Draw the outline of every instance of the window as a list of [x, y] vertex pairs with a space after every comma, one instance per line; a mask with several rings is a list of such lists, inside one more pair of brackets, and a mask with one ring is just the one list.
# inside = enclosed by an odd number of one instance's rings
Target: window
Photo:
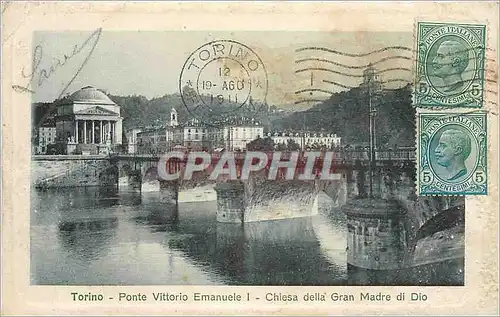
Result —
[[379, 232], [388, 232], [390, 227], [389, 228], [389, 224], [384, 222], [380, 223], [378, 230], [379, 228]]

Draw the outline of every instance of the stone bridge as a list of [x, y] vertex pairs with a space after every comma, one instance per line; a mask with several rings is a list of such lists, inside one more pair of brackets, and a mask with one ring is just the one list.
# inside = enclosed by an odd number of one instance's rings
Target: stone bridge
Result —
[[[416, 166], [413, 160], [377, 160], [370, 170], [369, 161], [365, 159], [345, 160], [334, 160], [330, 171], [338, 176], [335, 180], [321, 180], [321, 168], [313, 169], [314, 180], [299, 180], [297, 175], [302, 172], [298, 165], [294, 180], [284, 180], [285, 170], [279, 170], [277, 180], [267, 180], [269, 168], [250, 174], [248, 179], [229, 180], [224, 176], [212, 181], [208, 178], [213, 169], [209, 168], [195, 175], [194, 180], [163, 181], [158, 176], [158, 160], [124, 156], [116, 158], [122, 177], [128, 178], [132, 170], [143, 178], [140, 184], [157, 188], [163, 197], [168, 197], [167, 201], [172, 201], [179, 192], [199, 184], [214, 183], [217, 202], [217, 221], [223, 223], [244, 223], [248, 227], [252, 222], [313, 216], [318, 214], [318, 193], [323, 192], [331, 199], [331, 205], [342, 209], [347, 217], [347, 261], [349, 269], [356, 268], [348, 274], [354, 280], [364, 281], [365, 277], [358, 279], [360, 269], [362, 275], [371, 270], [384, 272], [378, 283], [384, 284], [390, 280], [388, 270], [400, 275], [393, 280], [404, 281], [410, 277], [421, 276], [423, 284], [447, 280], [443, 283], [459, 284], [463, 277], [464, 241], [464, 197], [440, 196], [419, 197], [415, 194]], [[455, 269], [456, 273], [443, 277], [440, 271], [445, 267]], [[166, 167], [172, 172], [183, 171], [184, 161], [179, 168], [173, 165]], [[236, 159], [236, 167], [241, 166], [241, 162]], [[138, 175], [134, 180], [139, 181]]]
[[[270, 162], [260, 171], [250, 172], [248, 177], [241, 178], [243, 162], [245, 158], [245, 153], [234, 153], [235, 168], [236, 177], [231, 177], [227, 174], [221, 174], [214, 178], [210, 177], [220, 157], [211, 156], [212, 160], [202, 171], [193, 172], [193, 177], [183, 177], [186, 171], [186, 160], [177, 160], [171, 159], [166, 162], [166, 169], [169, 174], [180, 173], [180, 178], [173, 180], [164, 180], [159, 176], [158, 169], [159, 156], [150, 155], [120, 155], [112, 157], [110, 161], [119, 172], [119, 188], [160, 192], [165, 202], [178, 203], [178, 194], [195, 187], [212, 186], [217, 193], [218, 207], [218, 222], [245, 222], [302, 217], [317, 214], [317, 197], [319, 192], [325, 192], [335, 206], [339, 207], [346, 204], [348, 199], [356, 197], [367, 197], [370, 192], [376, 197], [381, 197], [391, 190], [386, 179], [396, 177], [408, 178], [414, 169], [414, 163], [406, 157], [400, 160], [380, 159], [372, 166], [374, 181], [370, 184], [369, 160], [356, 157], [348, 159], [344, 156], [332, 158], [330, 168], [324, 166], [324, 158], [318, 158], [313, 165], [311, 177], [304, 179], [300, 179], [305, 169], [305, 161], [299, 161], [292, 170], [293, 179], [284, 177], [290, 170], [285, 167], [277, 168], [276, 177], [268, 177], [271, 169]], [[281, 161], [287, 161], [286, 152], [281, 157]], [[329, 178], [324, 178], [322, 174], [329, 174]]]
[[[177, 205], [179, 193], [201, 185], [212, 185], [218, 205], [217, 218], [219, 222], [245, 223], [249, 222], [311, 216], [318, 213], [318, 192], [324, 192], [330, 197], [332, 206], [341, 207], [347, 216], [348, 226], [347, 246], [349, 251], [348, 262], [358, 267], [370, 269], [396, 268], [402, 265], [429, 264], [432, 258], [456, 258], [463, 241], [463, 232], [453, 233], [463, 227], [464, 221], [464, 197], [420, 197], [415, 195], [415, 163], [409, 155], [378, 158], [372, 165], [370, 178], [370, 163], [367, 157], [333, 158], [331, 172], [337, 175], [336, 179], [322, 181], [319, 169], [314, 169], [315, 178], [308, 180], [283, 180], [284, 171], [278, 169], [278, 177], [275, 181], [266, 179], [267, 169], [250, 173], [248, 179], [228, 179], [225, 175], [213, 180], [209, 179], [211, 167], [201, 172], [195, 172], [190, 180], [179, 179], [166, 181], [161, 179], [158, 174], [159, 157], [146, 155], [119, 155], [115, 156], [34, 156], [33, 161], [35, 187], [44, 188], [67, 186], [118, 186], [120, 190], [155, 191], [162, 197], [163, 203]], [[447, 248], [447, 254], [430, 254], [426, 245], [440, 239], [449, 240], [452, 239]], [[174, 162], [166, 167], [171, 172], [184, 171], [183, 162]], [[387, 251], [386, 245], [400, 245], [403, 252], [392, 253]], [[453, 232], [446, 236], [435, 236], [440, 232]], [[39, 172], [45, 169], [52, 169], [52, 174]]]

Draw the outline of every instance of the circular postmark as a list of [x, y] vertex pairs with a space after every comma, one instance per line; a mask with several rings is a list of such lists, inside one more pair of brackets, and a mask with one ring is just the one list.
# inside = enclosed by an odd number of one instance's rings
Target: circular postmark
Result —
[[205, 44], [194, 51], [187, 59], [183, 66], [179, 80], [179, 89], [183, 103], [191, 115], [206, 123], [215, 125], [223, 123], [225, 119], [236, 114], [241, 115], [245, 114], [251, 116], [262, 109], [266, 99], [268, 88], [268, 80], [266, 68], [259, 56], [248, 46], [233, 40], [217, 40]]

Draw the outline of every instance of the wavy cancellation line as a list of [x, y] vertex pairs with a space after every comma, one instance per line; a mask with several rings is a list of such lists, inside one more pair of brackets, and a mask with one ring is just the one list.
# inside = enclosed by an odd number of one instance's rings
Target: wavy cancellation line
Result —
[[[365, 76], [361, 74], [355, 74], [343, 72], [323, 67], [308, 67], [296, 70], [295, 69], [295, 73], [299, 73], [307, 71], [322, 71], [329, 72], [349, 77], [358, 77], [360, 78]], [[392, 68], [388, 68], [384, 69], [374, 72], [375, 76], [376, 75], [392, 71], [403, 71], [412, 72], [413, 70], [409, 68], [405, 67], [396, 67]], [[458, 72], [455, 74], [464, 74], [477, 71], [477, 69], [470, 69], [463, 72]], [[497, 81], [487, 78], [485, 78], [485, 81], [495, 83], [497, 83]], [[493, 74], [496, 73], [492, 70], [486, 70], [486, 74]], [[484, 69], [479, 69], [480, 71], [484, 71]], [[443, 64], [443, 66], [445, 65], [447, 64]], [[455, 73], [450, 73], [453, 74]]]
[[388, 47], [387, 47], [376, 50], [366, 53], [348, 53], [335, 50], [322, 47], [307, 47], [296, 49], [296, 52], [306, 51], [310, 50], [317, 51], [322, 51], [331, 53], [344, 56], [353, 57], [363, 57], [391, 50], [395, 50], [410, 51], [411, 53], [412, 49], [411, 48], [402, 46], [390, 46]]
[[315, 103], [320, 103], [325, 101], [327, 99], [301, 99], [303, 100], [298, 100], [293, 103], [295, 104], [308, 103], [317, 102]]
[[[360, 74], [356, 74], [346, 73], [334, 70], [328, 68], [316, 67], [308, 67], [310, 68], [306, 68], [300, 69], [295, 71], [295, 73], [299, 73], [307, 71], [322, 71], [329, 72], [349, 77], [354, 77], [361, 78], [365, 76], [366, 75]], [[393, 71], [404, 71], [411, 72], [412, 70], [408, 68], [401, 67], [397, 67], [395, 68], [389, 68], [375, 72], [373, 73], [375, 74], [379, 74], [388, 72]]]
[[[333, 81], [324, 79], [323, 82], [348, 89], [356, 88], [360, 86], [358, 85], [346, 85]], [[383, 81], [378, 82], [382, 84], [396, 82], [401, 82], [406, 84], [410, 84], [409, 80], [408, 79], [396, 78], [395, 79], [391, 79]], [[388, 90], [394, 90], [392, 89], [385, 89]]]
[[[391, 50], [412, 52], [413, 53], [418, 52], [411, 48], [403, 46], [389, 46], [384, 48], [379, 49], [366, 53], [349, 53], [323, 47], [307, 47], [299, 48], [295, 50], [296, 52], [309, 51], [319, 51], [326, 52], [339, 55], [351, 57], [364, 57], [375, 54], [380, 53]], [[496, 51], [491, 48], [477, 47], [472, 48], [468, 48], [464, 50], [457, 51], [457, 53], [472, 51], [479, 49], [487, 51]]]
[[[311, 98], [303, 98], [305, 99], [298, 100], [293, 103], [297, 104], [309, 102], [323, 102], [327, 100], [327, 98], [323, 99]], [[394, 100], [390, 102], [386, 102], [379, 100], [378, 100], [376, 104], [378, 106], [380, 106], [388, 104], [392, 104], [400, 102], [404, 102], [401, 100]]]
[[324, 89], [312, 88], [306, 88], [308, 89], [304, 89], [296, 91], [295, 90], [295, 94], [298, 94], [306, 92], [321, 92], [326, 93], [331, 95], [335, 92], [328, 90]]
[[[310, 57], [299, 59], [294, 62], [297, 64], [302, 63], [310, 61], [315, 62], [323, 62], [335, 65], [341, 67], [351, 69], [362, 69], [366, 68], [371, 65], [372, 66], [382, 63], [388, 60], [393, 60], [398, 59], [411, 61], [412, 64], [415, 60], [412, 58], [407, 56], [399, 55], [393, 56], [385, 57], [373, 62], [359, 66], [353, 65], [349, 65], [333, 61], [331, 59], [315, 57]], [[296, 49], [296, 52], [300, 52], [308, 50], [313, 50], [330, 53], [351, 57], [362, 57], [390, 50], [391, 49], [405, 49], [405, 51], [410, 51], [414, 53], [417, 51], [402, 47], [390, 47], [383, 49], [376, 50], [368, 53], [361, 54], [357, 54], [345, 53], [338, 51], [326, 48], [316, 47], [306, 47], [302, 48]], [[484, 57], [484, 62], [492, 63], [496, 64], [496, 59]], [[476, 60], [476, 57], [470, 57], [469, 60]], [[492, 72], [494, 71], [486, 69], [486, 72]], [[472, 49], [467, 49], [468, 51]]]
[[[336, 66], [345, 68], [350, 69], [365, 69], [370, 66], [374, 66], [389, 60], [399, 59], [404, 60], [411, 60], [411, 58], [406, 56], [402, 56], [398, 55], [399, 56], [394, 56], [386, 57], [370, 63], [359, 66], [357, 65], [349, 65], [333, 61], [329, 59], [323, 58], [319, 58], [313, 57], [300, 59], [295, 61], [296, 65], [297, 64], [308, 62], [321, 62], [335, 65]], [[452, 63], [442, 63], [442, 66], [454, 64]], [[487, 72], [495, 73], [493, 72], [495, 71], [486, 69], [486, 73]], [[475, 60], [475, 58], [471, 58], [468, 60]]]
[[365, 69], [370, 66], [374, 66], [380, 63], [382, 63], [388, 60], [398, 59], [407, 60], [411, 60], [411, 58], [409, 57], [403, 56], [397, 55], [399, 56], [392, 56], [383, 58], [377, 61], [359, 66], [355, 65], [348, 65], [341, 63], [336, 62], [328, 59], [322, 58], [307, 58], [296, 60], [295, 63], [297, 64], [311, 61], [312, 62], [323, 62], [335, 65], [341, 67], [349, 69]]

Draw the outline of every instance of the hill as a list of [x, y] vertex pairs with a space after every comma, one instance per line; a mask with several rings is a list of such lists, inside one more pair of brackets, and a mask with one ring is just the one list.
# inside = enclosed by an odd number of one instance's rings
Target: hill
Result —
[[[273, 106], [269, 107], [264, 103], [255, 103], [255, 107], [250, 108], [231, 103], [211, 107], [212, 118], [220, 118], [228, 114], [228, 107], [232, 108], [231, 117], [252, 117], [262, 122], [264, 127], [268, 130], [284, 130], [288, 129], [301, 130], [305, 129], [335, 133], [342, 137], [343, 144], [367, 144], [369, 139], [369, 127], [368, 98], [365, 90], [359, 87], [350, 90], [334, 94], [328, 99], [305, 111], [291, 112]], [[415, 146], [415, 111], [411, 105], [411, 90], [409, 85], [400, 89], [383, 91], [372, 98], [373, 104], [377, 110], [376, 123], [377, 145], [382, 146]], [[177, 93], [151, 99], [138, 95], [127, 96], [107, 95], [115, 102], [121, 106], [123, 121], [124, 132], [131, 128], [137, 127], [160, 126], [169, 124], [171, 108], [175, 108], [178, 112], [179, 122], [185, 122], [193, 116], [184, 105], [181, 96]], [[40, 123], [41, 117], [50, 109], [55, 110], [51, 103], [34, 103], [33, 108], [34, 124], [53, 125], [53, 114], [45, 117], [46, 122]]]
[[[334, 94], [327, 100], [314, 106], [308, 110], [296, 112], [284, 118], [275, 120], [272, 127], [279, 127], [283, 129], [304, 129], [331, 132], [341, 136], [343, 144], [367, 144], [369, 140], [369, 110], [368, 95], [364, 89], [360, 87]], [[385, 90], [372, 97], [372, 103], [377, 111], [376, 120], [376, 127], [377, 145], [386, 147], [403, 146], [415, 146], [415, 110], [412, 106], [410, 85], [396, 90]]]
[[[170, 112], [172, 108], [176, 108], [178, 115], [178, 119], [180, 123], [185, 122], [193, 117], [184, 104], [180, 94], [167, 94], [161, 97], [150, 99], [140, 95], [121, 96], [108, 94], [108, 97], [121, 107], [121, 115], [123, 118], [123, 131], [127, 131], [129, 128], [167, 125], [170, 120]], [[230, 102], [226, 102], [222, 105], [214, 104], [210, 106], [210, 112], [211, 118], [207, 118], [201, 110], [208, 108], [206, 107], [194, 114], [199, 115], [208, 121], [218, 121], [226, 117], [251, 117], [261, 121], [265, 126], [270, 124], [269, 113], [278, 111], [273, 107], [268, 107], [266, 103], [255, 102], [249, 107]], [[51, 103], [34, 103], [32, 106], [33, 119], [34, 127], [42, 125], [55, 126], [55, 104], [63, 102], [62, 98]], [[208, 105], [209, 96], [202, 96]], [[44, 122], [40, 122], [43, 118]]]

